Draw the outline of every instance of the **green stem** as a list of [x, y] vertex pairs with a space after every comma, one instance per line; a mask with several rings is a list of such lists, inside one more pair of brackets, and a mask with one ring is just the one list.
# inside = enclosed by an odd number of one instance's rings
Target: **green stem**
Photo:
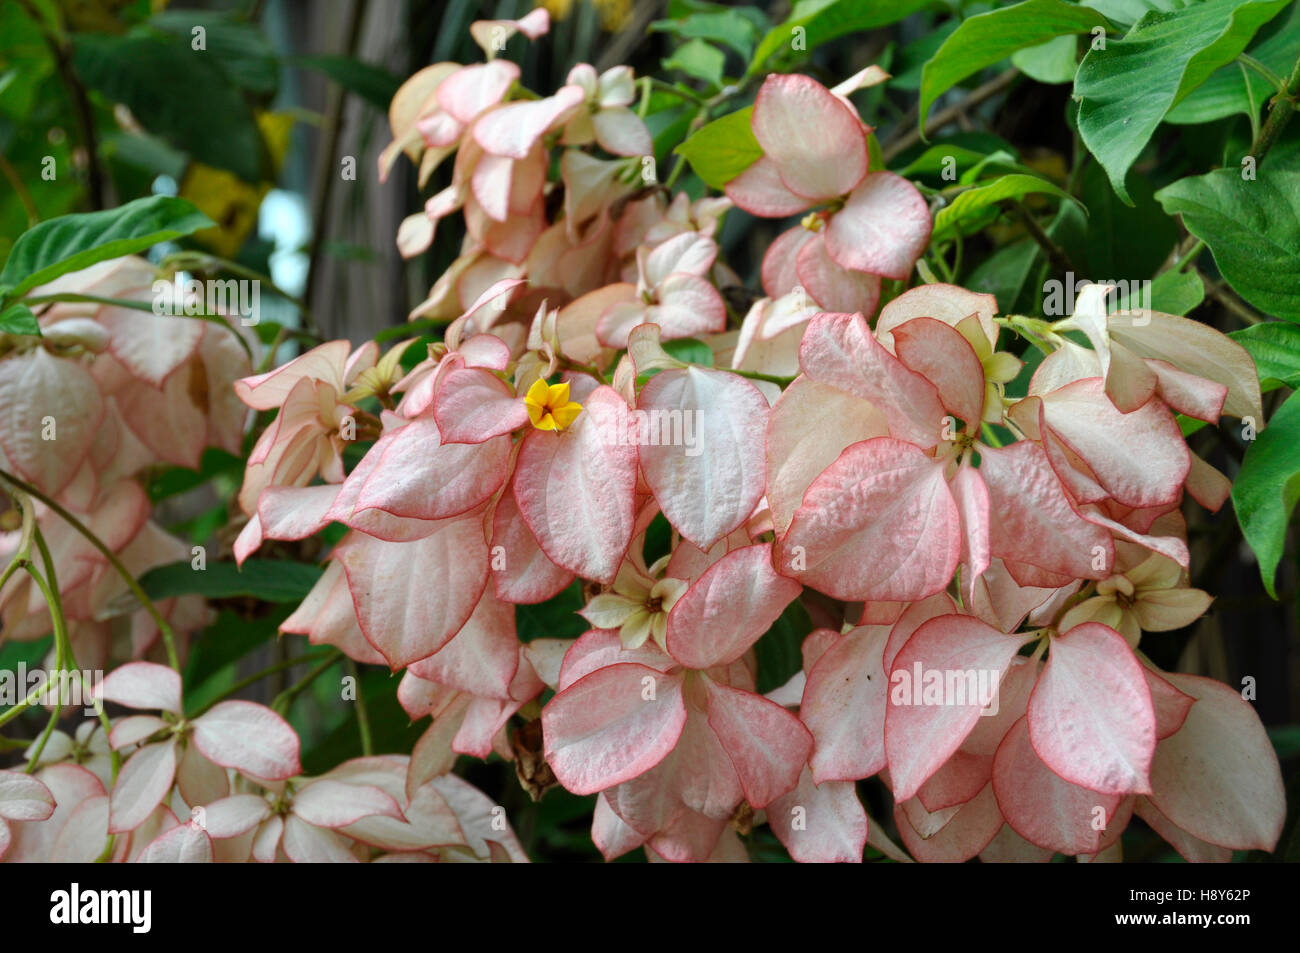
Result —
[[289, 707], [297, 696], [305, 690], [322, 674], [339, 663], [346, 656], [340, 651], [334, 651], [298, 682], [278, 695], [273, 701], [270, 707], [283, 716], [287, 714]]
[[1176, 272], [1182, 271], [1188, 264], [1193, 262], [1205, 248], [1205, 241], [1198, 239], [1186, 252], [1175, 261], [1169, 270]]
[[[193, 251], [182, 251], [169, 256], [164, 259], [160, 267], [166, 271], [223, 271], [250, 280], [255, 280], [277, 295], [289, 301], [302, 311], [304, 320], [309, 329], [313, 327], [310, 309], [303, 299], [290, 293], [277, 285], [269, 276], [233, 261], [203, 252]], [[305, 333], [313, 333], [309, 330]]]
[[1253, 141], [1249, 154], [1259, 163], [1277, 141], [1296, 108], [1300, 91], [1300, 58], [1298, 58], [1284, 85], [1271, 100], [1268, 116], [1263, 127]]
[[[146, 312], [154, 313], [153, 305], [145, 302], [68, 292], [24, 297], [21, 301], [29, 306], [43, 304], [64, 302], [77, 303], [92, 303]], [[252, 349], [245, 337], [236, 330], [225, 315], [204, 312], [170, 316], [202, 320], [223, 326], [232, 333], [251, 360], [253, 359]]]
[[707, 100], [692, 90], [684, 89], [651, 76], [646, 76], [642, 78], [647, 82], [647, 86], [660, 91], [700, 105], [706, 104]]
[[1256, 103], [1246, 66], [1243, 62], [1238, 62], [1238, 67], [1241, 73], [1249, 105], [1249, 120], [1251, 127], [1251, 142], [1257, 141], [1261, 131], [1261, 125], [1259, 115], [1259, 108]]
[[30, 498], [16, 491], [10, 497], [23, 513], [18, 547], [6, 568], [0, 574], [0, 591], [12, 575], [21, 568], [30, 559], [30, 550], [35, 529], [35, 514]]
[[64, 618], [64, 606], [59, 596], [59, 582], [55, 577], [55, 566], [38, 528], [36, 532], [36, 545], [40, 546], [40, 555], [53, 586], [28, 562], [24, 568], [39, 587], [55, 629], [55, 677], [60, 680], [55, 691], [55, 710], [49, 712], [49, 719], [27, 758], [27, 774], [34, 772], [47, 743], [64, 711], [64, 698], [62, 672], [69, 671], [69, 655], [72, 648], [68, 641], [68, 622]]
[[280, 661], [264, 669], [237, 682], [192, 713], [187, 716], [189, 720], [196, 719], [220, 702], [235, 695], [244, 689], [277, 672], [287, 670], [299, 665], [311, 662], [321, 657], [319, 651]]
[[173, 630], [154, 603], [114, 553], [76, 517], [56, 501], [38, 489], [0, 468], [0, 479], [42, 502], [73, 527], [107, 559], [158, 626], [164, 642], [170, 666], [179, 672], [180, 666]]
[[355, 684], [358, 725], [363, 754], [369, 756], [373, 754], [373, 742], [367, 708], [362, 691], [360, 675], [357, 665], [352, 659], [347, 659], [346, 664], [347, 669]]
[[[687, 139], [705, 125], [709, 118], [713, 109], [735, 96], [742, 94], [756, 79], [759, 73], [747, 73], [742, 82], [724, 87], [718, 94], [700, 103], [700, 108], [689, 126], [684, 139]], [[684, 170], [686, 163], [685, 156], [680, 154], [664, 185], [665, 190], [670, 190]]]
[[580, 363], [561, 355], [557, 355], [559, 364], [563, 368], [580, 372], [588, 375], [594, 378], [602, 384], [608, 384], [608, 382], [600, 370], [591, 365]]
[[736, 369], [728, 369], [728, 372], [745, 378], [773, 383], [784, 388], [794, 381], [794, 377], [784, 377], [762, 373], [755, 371]]
[[[81, 670], [75, 656], [75, 652], [66, 631], [66, 623], [60, 596], [55, 566], [43, 536], [38, 527], [35, 531], [35, 541], [39, 549], [53, 599], [50, 604], [52, 616], [64, 620], [62, 643], [58, 642], [58, 625], [55, 626], [57, 651], [62, 660], [59, 665], [79, 674]], [[111, 780], [116, 781], [122, 762], [121, 754], [110, 746]], [[98, 718], [106, 739], [111, 731], [111, 724], [101, 704], [97, 701], [95, 707]], [[43, 750], [50, 731], [48, 726], [45, 734], [31, 757], [28, 768], [28, 773], [32, 772]]]
[[1013, 201], [1012, 206], [1013, 212], [1045, 254], [1053, 267], [1060, 273], [1080, 274], [1069, 256], [1047, 233], [1036, 220], [1031, 212], [1019, 201]]
[[1279, 92], [1285, 92], [1286, 86], [1285, 82], [1280, 76], [1267, 66], [1253, 57], [1243, 52], [1236, 59], [1242, 64], [1249, 67], [1263, 77]]

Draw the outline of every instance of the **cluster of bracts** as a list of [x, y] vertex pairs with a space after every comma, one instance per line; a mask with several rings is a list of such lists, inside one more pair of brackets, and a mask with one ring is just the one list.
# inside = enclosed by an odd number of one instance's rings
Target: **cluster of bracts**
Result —
[[[1212, 600], [1189, 586], [1184, 497], [1216, 511], [1228, 496], [1229, 480], [1189, 450], [1176, 418], [1263, 420], [1254, 364], [1237, 344], [1198, 322], [1157, 312], [1109, 310], [1105, 287], [1086, 287], [1069, 318], [1035, 325], [1045, 356], [1021, 397], [1007, 396], [1022, 361], [997, 347], [1008, 322], [991, 296], [924, 283], [880, 303], [883, 279], [907, 280], [930, 238], [930, 210], [907, 180], [871, 167], [866, 128], [845, 96], [885, 75], [871, 68], [832, 90], [804, 76], [770, 76], [760, 89], [750, 122], [764, 155], [714, 199], [671, 195], [645, 174], [652, 149], [630, 69], [575, 68], [559, 92], [541, 99], [518, 89], [519, 69], [490, 56], [480, 65], [435, 64], [412, 77], [394, 98], [381, 177], [404, 152], [425, 180], [454, 153], [451, 184], [402, 225], [397, 244], [409, 256], [428, 248], [438, 220], [460, 211], [467, 234], [460, 254], [411, 317], [451, 322], [426, 357], [334, 340], [232, 388], [246, 407], [277, 414], [253, 448], [238, 501], [248, 519], [234, 547], [241, 563], [266, 540], [304, 540], [334, 523], [348, 527], [317, 586], [281, 628], [403, 674], [398, 696], [412, 719], [433, 718], [411, 755], [364, 758], [305, 780], [292, 727], [267, 707], [228, 700], [187, 721], [177, 673], [154, 661], [133, 661], [108, 674], [101, 697], [144, 712], [49, 746], [36, 774], [0, 773], [0, 849], [19, 859], [99, 856], [110, 832], [120, 859], [525, 860], [500, 808], [450, 772], [458, 755], [510, 758], [535, 796], [553, 783], [596, 799], [591, 837], [608, 859], [642, 846], [653, 860], [744, 860], [739, 831], [764, 820], [797, 861], [859, 861], [868, 842], [890, 856], [928, 861], [1118, 859], [1120, 835], [1135, 812], [1188, 860], [1228, 860], [1234, 850], [1273, 849], [1286, 811], [1276, 756], [1252, 707], [1229, 685], [1157, 669], [1140, 649], [1141, 634], [1191, 625]], [[48, 322], [44, 344], [0, 360], [0, 388], [33, 375], [71, 386], [114, 426], [88, 426], [79, 449], [36, 447], [7, 430], [0, 443], [13, 469], [89, 513], [96, 494], [137, 493], [138, 464], [97, 448], [109, 436], [192, 466], [199, 448], [185, 414], [200, 413], [212, 444], [236, 447], [245, 418], [226, 399], [242, 355], [208, 324], [187, 343], [141, 314], [97, 310], [66, 353]], [[762, 265], [763, 298], [729, 331], [726, 290], [740, 281], [719, 259], [715, 231], [732, 206], [766, 218], [805, 217], [774, 242]], [[760, 695], [754, 645], [798, 599], [818, 625], [802, 642], [802, 671]], [[577, 639], [518, 639], [515, 607], [553, 599], [580, 581], [590, 630]], [[103, 566], [68, 555], [86, 589], [82, 643], [108, 646]], [[902, 852], [867, 815], [855, 782], [878, 775], [891, 791]], [[38, 598], [15, 588], [3, 601], [5, 633], [42, 634]], [[646, 533], [658, 518], [671, 526], [671, 551], [647, 560]], [[476, 24], [476, 32], [545, 32], [544, 12], [515, 23]], [[143, 659], [154, 635], [134, 616], [129, 658]], [[168, 395], [163, 413], [130, 409], [149, 386]], [[144, 567], [176, 541], [152, 530]], [[685, 337], [706, 345], [710, 360], [669, 343]], [[355, 440], [371, 444], [349, 470], [343, 452]], [[127, 758], [114, 781], [107, 746]]]

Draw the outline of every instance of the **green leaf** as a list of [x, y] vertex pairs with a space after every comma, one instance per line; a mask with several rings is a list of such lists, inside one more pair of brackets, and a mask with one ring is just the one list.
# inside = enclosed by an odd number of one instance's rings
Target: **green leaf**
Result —
[[114, 209], [97, 212], [62, 216], [41, 223], [19, 236], [0, 275], [0, 285], [12, 285], [11, 297], [19, 296], [34, 287], [45, 284], [64, 274], [80, 270], [98, 262], [144, 251], [159, 242], [171, 240], [215, 224], [186, 200], [167, 196], [154, 196], [133, 201]]
[[[374, 754], [409, 753], [427, 727], [427, 723], [412, 722], [397, 700], [396, 692], [401, 680], [384, 671], [368, 668], [360, 673], [359, 695], [364, 699], [370, 726]], [[305, 773], [314, 775], [323, 773], [345, 761], [363, 755], [356, 704], [348, 704], [344, 718], [325, 733], [321, 740], [313, 744], [304, 739], [302, 762]], [[335, 702], [338, 698], [338, 680], [322, 676], [313, 687], [331, 693]], [[306, 709], [315, 721], [318, 712], [307, 707], [317, 703], [300, 695], [293, 710]], [[320, 731], [320, 724], [311, 724], [310, 728]]]
[[[1165, 117], [1166, 123], [1191, 124], [1210, 122], [1236, 114], [1256, 115], [1276, 90], [1264, 76], [1238, 62], [1231, 62], [1217, 70], [1206, 82], [1183, 98]], [[1281, 25], [1270, 37], [1255, 42], [1249, 50], [1250, 55], [1276, 73], [1284, 76], [1288, 73], [1300, 47], [1300, 5], [1293, 5], [1289, 15], [1268, 26], [1266, 30]]]
[[925, 66], [922, 77], [918, 124], [923, 130], [931, 105], [940, 95], [970, 76], [1006, 58], [1016, 51], [1041, 44], [1055, 37], [1089, 32], [1095, 27], [1106, 29], [1109, 25], [1105, 17], [1093, 10], [1060, 0], [1027, 0], [1023, 2], [965, 19]]
[[1267, 730], [1270, 739], [1280, 760], [1284, 760], [1300, 755], [1300, 724], [1270, 726]]
[[966, 172], [985, 159], [985, 155], [977, 151], [941, 142], [930, 147], [905, 167], [897, 173], [905, 178], [930, 177], [942, 177], [946, 170], [951, 169], [953, 174], [944, 181], [955, 182], [957, 174]]
[[672, 56], [662, 61], [663, 68], [667, 70], [679, 70], [689, 76], [702, 80], [715, 86], [721, 86], [726, 57], [723, 52], [701, 39], [693, 39], [677, 48]]
[[40, 328], [34, 313], [24, 304], [17, 302], [0, 311], [0, 333], [20, 335], [41, 335]]
[[920, 88], [924, 66], [962, 22], [955, 18], [944, 18], [933, 27], [901, 48], [893, 65], [885, 68], [892, 74], [888, 84], [891, 90], [917, 92]]
[[1275, 390], [1277, 386], [1300, 387], [1300, 326], [1275, 321], [1263, 323], [1232, 332], [1228, 335], [1248, 351], [1255, 362], [1262, 387], [1266, 390]]
[[1127, 205], [1120, 201], [1111, 188], [1105, 172], [1097, 163], [1088, 161], [1080, 177], [1078, 191], [1089, 212], [1089, 226], [1084, 238], [1085, 256], [1090, 278], [1095, 281], [1112, 280], [1141, 280], [1153, 275], [1178, 241], [1180, 233], [1174, 220], [1164, 213], [1154, 196], [1154, 190], [1145, 176], [1132, 176], [1131, 191], [1135, 204]]
[[676, 148], [675, 152], [685, 157], [698, 176], [710, 187], [720, 189], [743, 172], [764, 154], [755, 137], [750, 123], [753, 107], [748, 107], [710, 122]]
[[277, 91], [278, 73], [275, 51], [261, 30], [253, 24], [234, 20], [230, 16], [210, 11], [184, 10], [169, 10], [156, 13], [149, 22], [155, 28], [180, 38], [185, 45], [193, 47], [195, 27], [202, 26], [205, 50], [196, 52], [206, 52], [229, 79], [239, 87], [256, 93], [269, 95]]
[[996, 251], [972, 270], [961, 284], [973, 291], [991, 294], [997, 299], [1002, 313], [1016, 312], [1027, 282], [1039, 255], [1039, 248], [1032, 238], [1023, 238]]
[[1243, 180], [1238, 170], [1222, 169], [1200, 176], [1178, 180], [1155, 195], [1169, 214], [1181, 214], [1187, 231], [1205, 241], [1225, 279], [1241, 297], [1268, 315], [1300, 323], [1300, 186], [1300, 172], [1264, 166], [1253, 180]]
[[1090, 7], [1104, 14], [1111, 22], [1130, 27], [1145, 14], [1152, 11], [1171, 12], [1186, 5], [1187, 0], [1083, 0], [1083, 5]]
[[1243, 534], [1257, 557], [1264, 586], [1271, 597], [1276, 598], [1275, 573], [1283, 551], [1288, 523], [1300, 493], [1300, 399], [1292, 394], [1247, 449], [1239, 475], [1232, 488], [1232, 499]]
[[581, 582], [575, 581], [558, 595], [545, 603], [530, 605], [520, 604], [515, 607], [517, 633], [520, 641], [526, 643], [538, 638], [577, 638], [591, 627], [577, 612], [585, 606]]
[[269, 613], [250, 620], [228, 609], [221, 610], [216, 619], [192, 644], [184, 673], [185, 693], [187, 706], [191, 711], [205, 703], [194, 691], [220, 671], [264, 644], [275, 641], [279, 626], [294, 610], [294, 606], [279, 606]]
[[666, 352], [681, 361], [705, 367], [714, 367], [714, 354], [707, 344], [693, 338], [680, 338], [669, 341], [663, 342], [663, 347]]
[[49, 636], [33, 641], [9, 641], [0, 646], [0, 672], [15, 672], [20, 664], [32, 669], [39, 667], [52, 646], [53, 636]]
[[386, 70], [346, 55], [322, 54], [292, 57], [290, 63], [319, 71], [347, 90], [359, 96], [383, 112], [387, 112], [390, 103], [401, 84], [401, 80]]
[[285, 560], [250, 559], [245, 561], [242, 570], [231, 562], [213, 562], [202, 570], [193, 569], [190, 561], [181, 561], [150, 569], [140, 580], [141, 586], [152, 599], [164, 599], [187, 594], [197, 594], [209, 598], [251, 597], [270, 602], [298, 602], [306, 596], [322, 574], [322, 567]]
[[801, 600], [796, 599], [788, 605], [774, 624], [755, 644], [757, 667], [757, 691], [763, 695], [784, 684], [802, 668], [801, 647], [804, 639], [813, 628], [813, 624]]
[[1055, 37], [1045, 43], [1015, 51], [1010, 57], [1012, 65], [1039, 82], [1049, 84], [1061, 84], [1071, 82], [1077, 70], [1078, 62], [1077, 39], [1073, 33]]
[[211, 166], [228, 170], [251, 184], [260, 182], [265, 149], [250, 106], [211, 52], [192, 50], [188, 40], [168, 34], [145, 30], [118, 36], [94, 33], [76, 33], [73, 48], [73, 65], [83, 82], [112, 101], [125, 104], [144, 127]]
[[951, 238], [958, 230], [963, 231], [983, 213], [1002, 201], [1018, 199], [1030, 194], [1045, 194], [1052, 195], [1078, 203], [1077, 199], [1048, 180], [1025, 174], [1010, 174], [961, 192], [953, 201], [938, 212], [935, 219], [934, 237], [938, 239]]
[[747, 61], [761, 35], [759, 27], [753, 20], [730, 11], [696, 13], [681, 19], [660, 20], [650, 24], [649, 30], [653, 32], [667, 32], [684, 39], [702, 41], [706, 40], [727, 45]]
[[1289, 0], [1202, 0], [1172, 13], [1146, 13], [1122, 40], [1109, 40], [1103, 49], [1089, 49], [1075, 78], [1074, 97], [1080, 101], [1078, 128], [1085, 143], [1106, 169], [1117, 195], [1131, 205], [1125, 183], [1125, 175], [1144, 149], [1158, 125], [1172, 107], [1245, 49], [1256, 31], [1285, 7]]
[[[1150, 301], [1141, 304], [1159, 312], [1184, 316], [1203, 301], [1205, 296], [1204, 282], [1199, 273], [1194, 270], [1187, 271], [1167, 271], [1157, 275], [1150, 285]], [[1126, 307], [1126, 301], [1121, 301], [1121, 308]]]
[[930, 3], [932, 0], [801, 0], [795, 4], [788, 19], [770, 30], [755, 50], [749, 71], [752, 76], [762, 71], [771, 57], [782, 50], [805, 54], [842, 35], [873, 29], [900, 21]]
[[145, 490], [153, 503], [188, 491], [219, 475], [225, 474], [237, 478], [243, 475], [244, 465], [243, 458], [219, 448], [209, 447], [203, 451], [198, 471], [182, 467], [167, 468], [149, 479]]

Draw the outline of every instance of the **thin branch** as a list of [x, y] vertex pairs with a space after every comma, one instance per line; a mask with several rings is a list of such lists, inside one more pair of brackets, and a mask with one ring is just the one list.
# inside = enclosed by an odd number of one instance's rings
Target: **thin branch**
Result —
[[76, 74], [69, 55], [67, 44], [61, 41], [49, 30], [45, 20], [29, 0], [19, 0], [20, 4], [40, 29], [53, 56], [59, 72], [70, 94], [82, 145], [86, 153], [89, 194], [93, 210], [105, 209], [104, 176], [98, 152], [98, 145], [93, 113], [86, 89]]
[[[313, 300], [314, 281], [318, 275], [320, 259], [328, 228], [330, 202], [336, 177], [335, 160], [343, 128], [343, 118], [346, 99], [345, 89], [335, 86], [331, 91], [324, 147], [319, 154], [317, 172], [317, 191], [314, 203], [313, 230], [309, 250], [308, 267], [303, 297]], [[368, 0], [354, 0], [347, 28], [344, 51], [350, 57], [355, 57]], [[304, 321], [310, 320], [304, 312]]]
[[290, 706], [297, 696], [312, 684], [319, 676], [333, 667], [346, 657], [341, 651], [330, 652], [330, 654], [297, 683], [278, 695], [272, 702], [271, 708], [282, 715], [286, 715]]
[[0, 169], [15, 191], [26, 213], [29, 229], [40, 223], [39, 212], [29, 191], [14, 167], [4, 156], [0, 154]]
[[892, 139], [882, 146], [882, 154], [886, 163], [919, 142], [927, 140], [940, 129], [957, 119], [971, 109], [1006, 89], [1019, 75], [1019, 70], [1010, 69], [973, 90], [962, 101], [940, 111], [929, 118], [924, 127], [924, 134], [920, 129], [912, 128], [902, 135]]
[[1300, 91], [1300, 58], [1298, 58], [1283, 88], [1271, 100], [1267, 120], [1252, 144], [1249, 154], [1259, 163], [1278, 140], [1296, 108]]
[[44, 503], [85, 538], [107, 559], [158, 626], [166, 649], [170, 666], [179, 672], [180, 666], [175, 644], [175, 635], [170, 625], [150, 598], [112, 550], [108, 547], [76, 517], [56, 501], [35, 487], [21, 480], [7, 471], [0, 469], [0, 479]]
[[1046, 232], [1023, 204], [1017, 201], [1011, 206], [1015, 215], [1047, 256], [1053, 267], [1060, 273], [1079, 273], [1069, 256]]
[[351, 659], [346, 659], [346, 665], [347, 669], [354, 682], [357, 709], [358, 725], [363, 754], [368, 757], [373, 754], [373, 741], [368, 712], [362, 691], [360, 674], [356, 663]]
[[1226, 309], [1248, 325], [1255, 325], [1261, 323], [1261, 318], [1247, 308], [1223, 283], [1206, 279], [1205, 283], [1208, 294], [1212, 297]]

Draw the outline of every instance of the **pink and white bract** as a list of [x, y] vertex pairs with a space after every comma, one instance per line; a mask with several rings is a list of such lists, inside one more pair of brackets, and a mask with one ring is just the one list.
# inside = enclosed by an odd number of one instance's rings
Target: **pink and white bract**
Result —
[[[880, 167], [848, 93], [887, 77], [873, 68], [832, 90], [803, 75], [770, 76], [759, 88], [750, 123], [763, 155], [716, 195], [694, 201], [642, 175], [655, 143], [636, 111], [632, 70], [578, 66], [552, 95], [520, 95], [518, 66], [492, 57], [480, 64], [435, 63], [409, 79], [393, 100], [381, 179], [405, 154], [424, 181], [449, 160], [451, 184], [403, 222], [396, 243], [403, 256], [421, 255], [453, 215], [464, 221], [461, 253], [411, 316], [447, 324], [437, 343], [326, 342], [258, 375], [227, 331], [195, 321], [163, 335], [136, 311], [65, 306], [45, 315], [45, 340], [0, 359], [0, 462], [89, 521], [134, 571], [187, 556], [153, 523], [137, 475], [156, 459], [193, 465], [205, 445], [238, 451], [249, 410], [276, 415], [252, 447], [238, 501], [245, 523], [233, 550], [242, 563], [268, 541], [299, 541], [341, 524], [318, 584], [281, 628], [401, 675], [399, 699], [412, 719], [432, 718], [411, 753], [354, 759], [319, 777], [304, 777], [295, 731], [268, 707], [228, 700], [188, 719], [177, 673], [163, 664], [149, 618], [135, 614], [128, 647], [108, 637], [118, 580], [81, 538], [41, 511], [82, 665], [123, 662], [102, 685], [102, 698], [134, 710], [97, 737], [59, 735], [33, 775], [0, 771], [0, 854], [9, 859], [94, 859], [111, 833], [113, 860], [527, 860], [486, 797], [450, 772], [458, 756], [511, 758], [534, 797], [553, 784], [596, 798], [590, 837], [608, 860], [640, 847], [663, 861], [744, 860], [738, 833], [765, 822], [799, 862], [860, 861], [866, 845], [915, 861], [1112, 859], [1134, 813], [1190, 861], [1276, 846], [1286, 810], [1277, 759], [1253, 707], [1226, 684], [1157, 668], [1143, 652], [1143, 633], [1180, 629], [1206, 612], [1212, 597], [1190, 585], [1184, 506], [1222, 507], [1229, 479], [1189, 450], [1176, 418], [1264, 417], [1253, 363], [1230, 338], [1174, 314], [1107, 310], [1105, 287], [1085, 288], [1071, 317], [1040, 327], [1044, 358], [1017, 397], [1013, 323], [992, 296], [933, 281], [903, 291], [931, 237], [931, 208], [912, 183]], [[762, 299], [737, 315], [726, 294], [741, 282], [722, 259], [720, 223], [737, 214], [798, 219], [762, 258]], [[758, 642], [796, 607], [813, 619], [795, 676], [764, 693]], [[579, 591], [587, 631], [576, 639], [520, 639], [515, 610]], [[32, 639], [50, 631], [39, 593], [23, 582], [0, 595], [5, 634]], [[147, 266], [130, 258], [71, 277], [78, 289], [123, 294], [148, 284]], [[902, 851], [867, 814], [855, 783], [876, 776], [890, 793]], [[28, 414], [62, 407], [58, 442], [31, 441]], [[184, 599], [164, 605], [180, 629], [201, 626], [205, 609]], [[474, 27], [540, 35], [546, 15]], [[124, 759], [114, 783], [105, 781], [110, 751]]]

